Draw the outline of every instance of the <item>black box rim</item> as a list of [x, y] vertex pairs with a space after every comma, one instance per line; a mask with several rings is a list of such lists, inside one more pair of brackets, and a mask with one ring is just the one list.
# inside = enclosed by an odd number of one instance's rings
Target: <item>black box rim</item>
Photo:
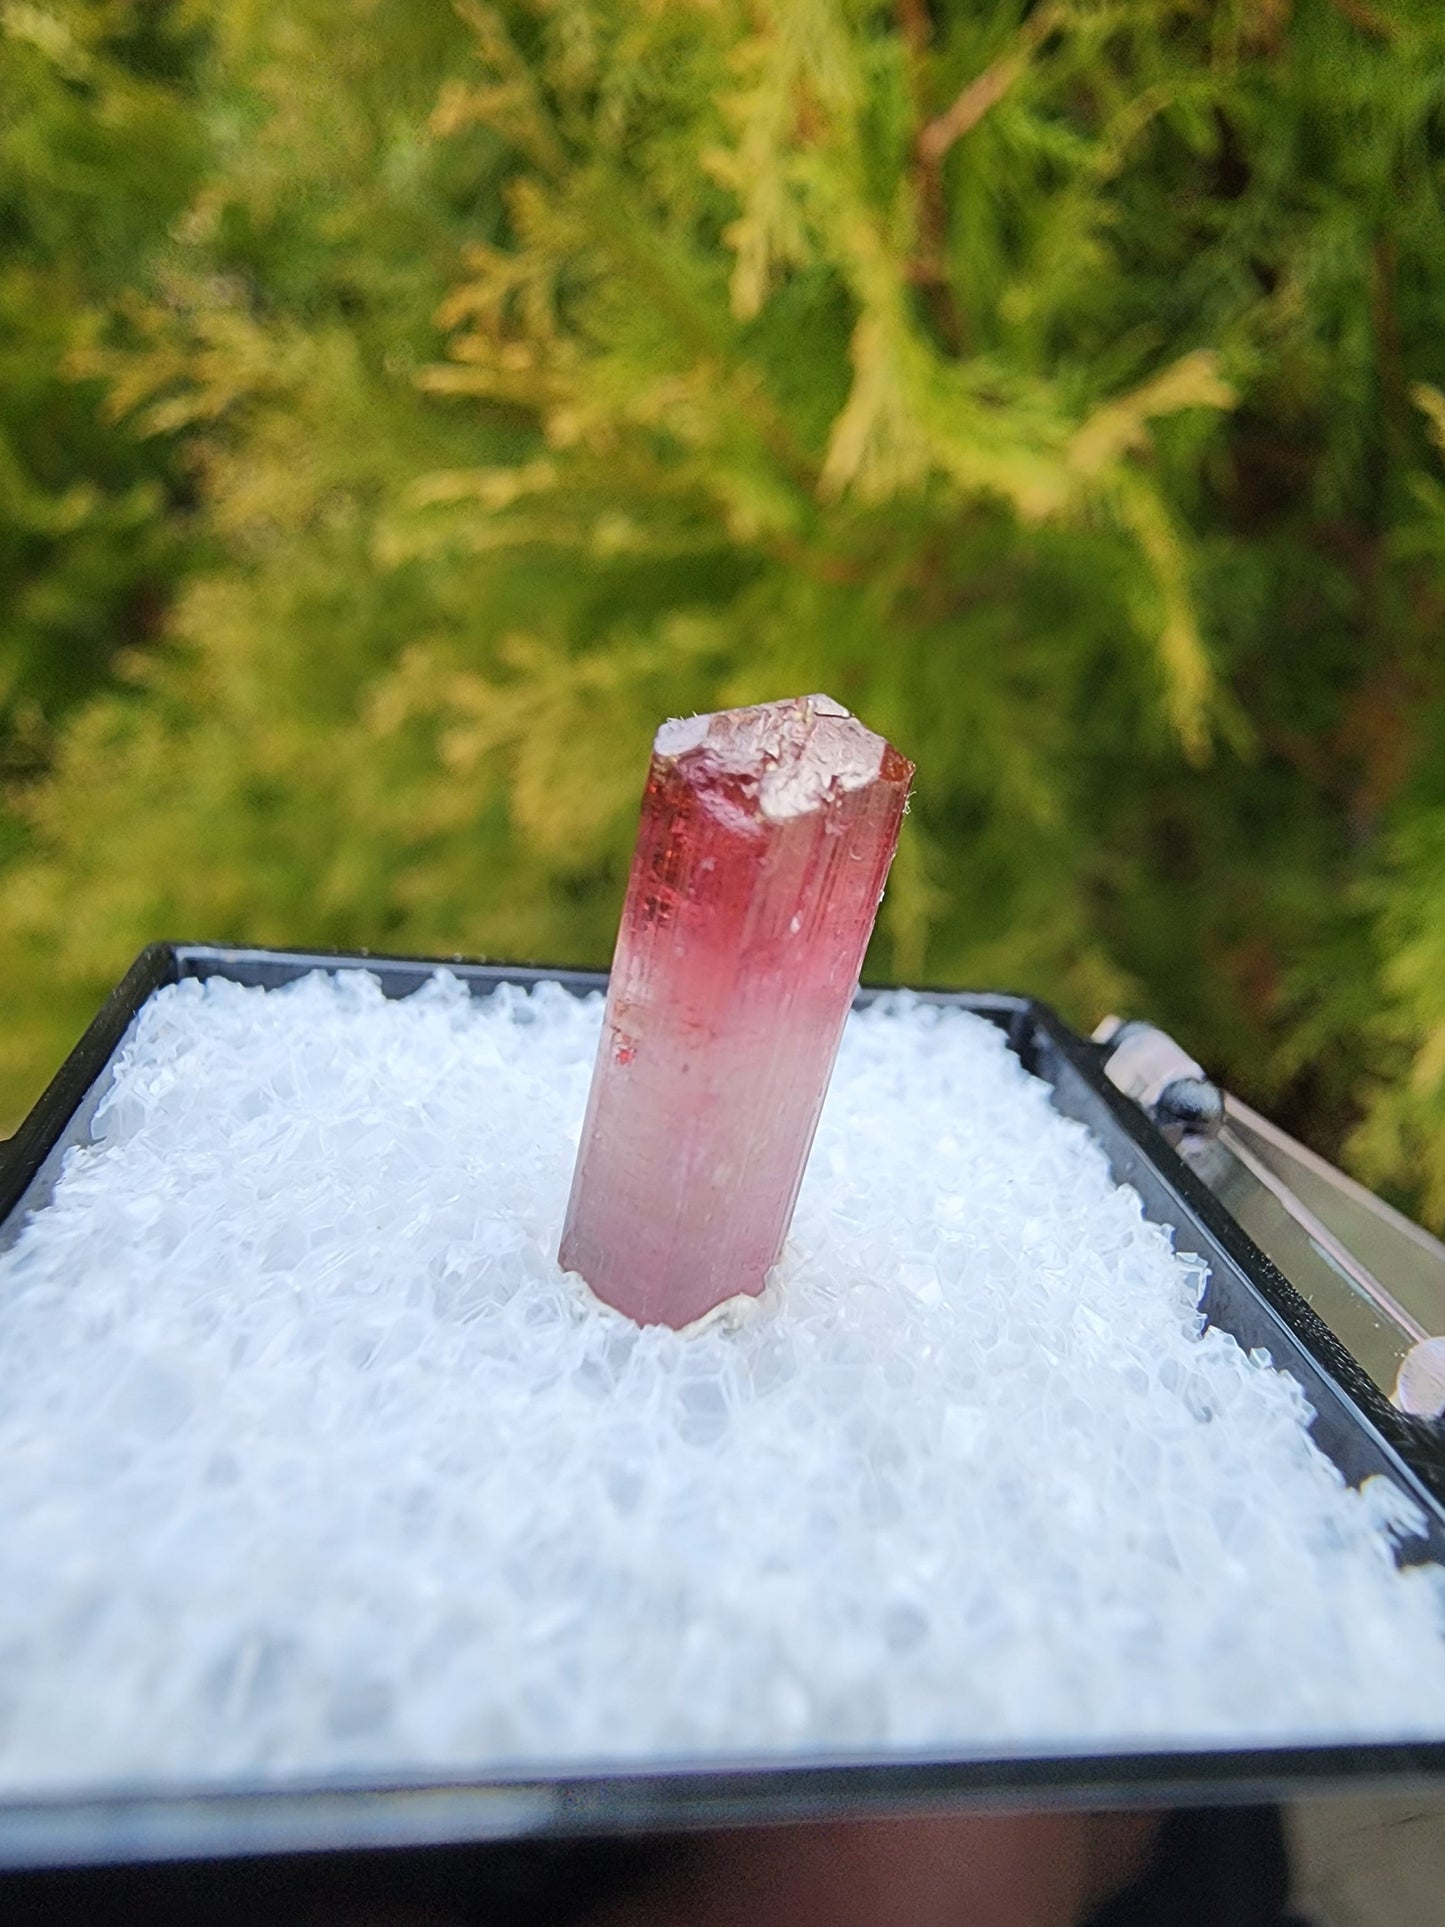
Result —
[[[672, 1763], [642, 1769], [605, 1766], [464, 1776], [427, 1775], [183, 1788], [137, 1786], [0, 1802], [0, 1869], [78, 1866], [618, 1834], [855, 1814], [1029, 1805], [1210, 1804], [1278, 1798], [1311, 1786], [1374, 1790], [1429, 1781], [1445, 1773], [1445, 1738], [1290, 1745], [1035, 1751]], [[1420, 1505], [1426, 1527], [1401, 1556], [1445, 1560], [1445, 1457], [1438, 1430], [1398, 1415], [1305, 1303], [1132, 1104], [1103, 1075], [1102, 1056], [1037, 999], [1003, 993], [931, 989], [914, 993], [929, 1001], [970, 1009], [1003, 1027], [1025, 1067], [1051, 1084], [1058, 1107], [1096, 1131], [1117, 1179], [1138, 1189], [1148, 1213], [1199, 1239], [1211, 1273], [1202, 1309], [1249, 1348], [1262, 1344], [1301, 1381], [1316, 1411], [1315, 1438], [1350, 1482], [1383, 1471]], [[213, 976], [270, 988], [317, 970], [369, 969], [389, 995], [407, 995], [440, 969], [454, 970], [478, 995], [499, 985], [553, 982], [580, 995], [605, 989], [606, 973], [446, 957], [424, 958], [167, 942], [149, 945], [126, 973], [12, 1139], [0, 1148], [0, 1227], [45, 1196], [65, 1145], [142, 1003], [163, 984]]]

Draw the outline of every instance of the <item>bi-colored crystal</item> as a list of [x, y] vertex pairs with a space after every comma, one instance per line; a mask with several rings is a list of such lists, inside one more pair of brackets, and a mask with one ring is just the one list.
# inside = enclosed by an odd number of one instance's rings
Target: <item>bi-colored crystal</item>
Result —
[[666, 723], [656, 736], [560, 1256], [601, 1298], [640, 1322], [683, 1327], [733, 1295], [759, 1292], [780, 1254], [897, 839], [913, 765], [832, 699], [817, 695]]

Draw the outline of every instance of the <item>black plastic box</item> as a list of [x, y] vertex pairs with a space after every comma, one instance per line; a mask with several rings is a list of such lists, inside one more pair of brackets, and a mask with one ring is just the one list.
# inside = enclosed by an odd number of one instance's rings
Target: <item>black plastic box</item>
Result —
[[[1276, 1797], [1317, 1785], [1416, 1786], [1445, 1774], [1445, 1734], [1426, 1742], [1136, 1751], [966, 1752], [670, 1765], [623, 1771], [566, 1769], [443, 1783], [341, 1780], [216, 1788], [118, 1788], [0, 1803], [0, 1870], [488, 1844], [515, 1883], [519, 1852], [554, 1867], [565, 1841], [764, 1821], [1002, 1805], [1214, 1804]], [[1181, 1247], [1197, 1252], [1210, 1269], [1203, 1309], [1247, 1349], [1262, 1347], [1301, 1382], [1316, 1412], [1314, 1439], [1351, 1481], [1384, 1472], [1418, 1503], [1427, 1521], [1424, 1534], [1401, 1547], [1401, 1558], [1445, 1560], [1445, 1454], [1439, 1429], [1396, 1413], [1308, 1307], [1102, 1071], [1102, 1054], [1036, 1001], [1010, 995], [942, 991], [923, 994], [997, 1023], [1025, 1067], [1050, 1085], [1057, 1109], [1087, 1125], [1105, 1149], [1115, 1178], [1136, 1188], [1149, 1218], [1175, 1227]], [[393, 998], [408, 995], [443, 966], [483, 997], [498, 985], [554, 981], [579, 994], [605, 986], [600, 975], [476, 963], [159, 944], [143, 951], [13, 1139], [0, 1148], [0, 1249], [50, 1194], [66, 1149], [86, 1142], [115, 1050], [151, 992], [181, 978], [218, 976], [272, 988], [317, 969], [367, 968]]]

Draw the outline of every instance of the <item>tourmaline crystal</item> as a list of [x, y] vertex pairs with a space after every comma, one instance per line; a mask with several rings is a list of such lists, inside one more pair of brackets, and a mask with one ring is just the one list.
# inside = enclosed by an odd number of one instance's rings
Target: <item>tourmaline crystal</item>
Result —
[[685, 1326], [734, 1294], [759, 1292], [783, 1244], [896, 842], [913, 766], [836, 702], [819, 695], [665, 723], [655, 741], [561, 1249], [560, 1262], [636, 1322]]

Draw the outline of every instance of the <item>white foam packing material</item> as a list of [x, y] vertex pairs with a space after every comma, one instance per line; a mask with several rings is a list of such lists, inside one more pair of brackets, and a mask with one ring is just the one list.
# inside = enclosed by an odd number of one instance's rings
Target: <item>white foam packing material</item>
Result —
[[354, 971], [266, 993], [215, 980], [161, 989], [142, 1011], [93, 1130], [0, 1269], [0, 1785], [29, 1790], [101, 1784], [844, 1750], [1229, 1743], [1445, 1732], [1445, 1650], [1439, 1569], [1395, 1570], [1390, 1547], [1410, 1508], [1383, 1480], [1353, 1493], [1309, 1441], [1300, 1389], [1198, 1318], [1199, 1271], [1111, 1180], [1096, 1142], [1057, 1113], [985, 1021], [900, 998], [851, 1019], [780, 1276], [748, 1317], [688, 1335], [637, 1329], [556, 1270], [555, 1253], [601, 1011], [552, 987], [475, 1002], [445, 975], [402, 1003]]

